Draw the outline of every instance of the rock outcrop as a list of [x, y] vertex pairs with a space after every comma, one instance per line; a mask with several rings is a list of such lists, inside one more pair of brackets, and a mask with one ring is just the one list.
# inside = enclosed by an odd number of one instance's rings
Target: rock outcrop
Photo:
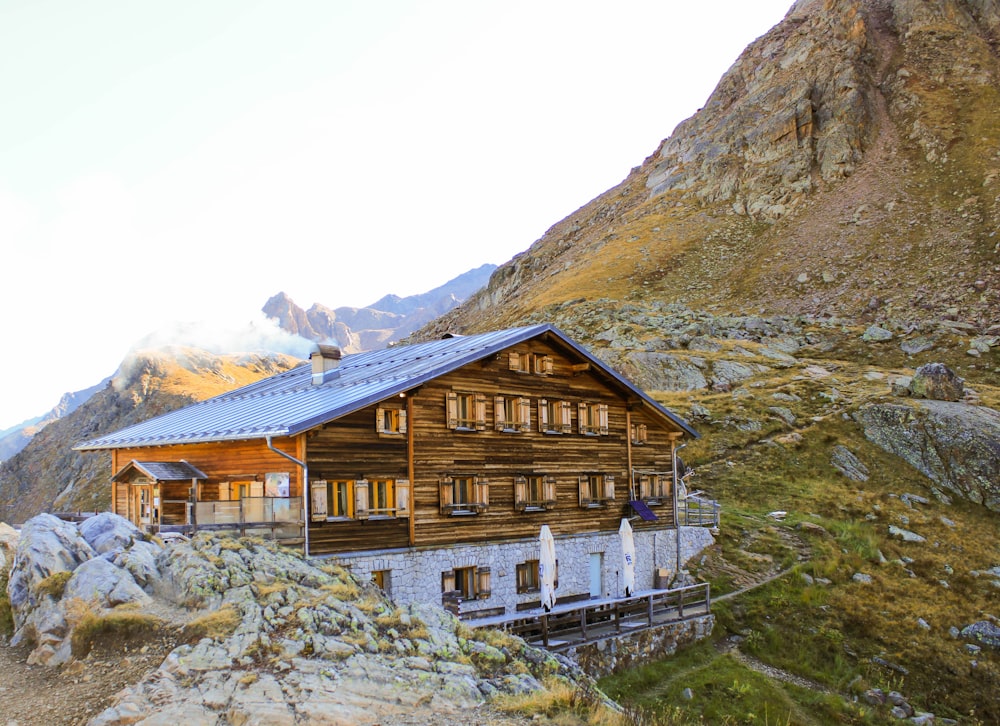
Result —
[[890, 453], [897, 455], [930, 479], [932, 491], [940, 498], [956, 495], [985, 506], [994, 511], [1000, 511], [1000, 412], [985, 407], [945, 401], [925, 400], [901, 404], [875, 403], [863, 406], [854, 414], [868, 439]]
[[[67, 663], [74, 655], [74, 630], [81, 627], [81, 612], [98, 621], [137, 612], [134, 605], [191, 635], [191, 642], [172, 651], [156, 672], [120, 693], [117, 702], [89, 722], [96, 726], [154, 723], [327, 723], [374, 724], [405, 717], [408, 723], [459, 721], [495, 694], [529, 692], [544, 688], [542, 681], [551, 677], [590, 686], [590, 682], [572, 662], [526, 645], [521, 639], [493, 631], [470, 630], [441, 608], [424, 605], [397, 607], [374, 585], [357, 581], [344, 568], [307, 561], [297, 554], [261, 540], [200, 534], [192, 540], [164, 546], [147, 540], [126, 519], [106, 513], [79, 526], [42, 514], [25, 524], [15, 556], [8, 589], [17, 629], [15, 641], [35, 644], [30, 662], [49, 665]], [[115, 639], [114, 626], [109, 624], [105, 637]]]

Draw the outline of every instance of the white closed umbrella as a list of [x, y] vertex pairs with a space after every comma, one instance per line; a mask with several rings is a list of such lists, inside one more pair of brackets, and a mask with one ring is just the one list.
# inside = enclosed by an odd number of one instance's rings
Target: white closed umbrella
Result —
[[539, 575], [540, 597], [542, 607], [547, 612], [553, 608], [556, 602], [555, 591], [555, 580], [556, 560], [554, 539], [547, 525], [542, 525], [539, 538], [540, 545], [539, 568]]
[[623, 564], [623, 572], [624, 590], [626, 598], [634, 593], [635, 585], [635, 546], [633, 533], [629, 520], [622, 518], [619, 533], [621, 541]]

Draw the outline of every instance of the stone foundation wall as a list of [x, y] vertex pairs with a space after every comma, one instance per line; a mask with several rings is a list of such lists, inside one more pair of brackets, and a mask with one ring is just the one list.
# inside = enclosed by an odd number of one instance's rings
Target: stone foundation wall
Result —
[[580, 665], [586, 673], [597, 678], [628, 669], [673, 655], [676, 651], [710, 635], [714, 626], [715, 616], [710, 614], [683, 621], [666, 624], [646, 630], [628, 633], [572, 648], [565, 653]]
[[[442, 572], [464, 567], [490, 567], [490, 596], [462, 604], [463, 613], [483, 609], [503, 608], [506, 613], [514, 613], [518, 604], [538, 601], [538, 592], [516, 593], [516, 565], [539, 558], [539, 544], [537, 538], [496, 543], [465, 544], [431, 549], [386, 551], [339, 555], [332, 558], [363, 579], [370, 579], [372, 571], [389, 571], [389, 594], [398, 605], [415, 602], [441, 604]], [[623, 596], [621, 543], [617, 532], [556, 536], [556, 554], [559, 564], [557, 598], [590, 594], [591, 555], [600, 555], [602, 597]], [[636, 548], [636, 591], [654, 589], [656, 570], [667, 570], [671, 579], [676, 570], [678, 539], [681, 565], [715, 541], [708, 529], [701, 527], [680, 527], [679, 534], [676, 529], [639, 530], [634, 533]]]

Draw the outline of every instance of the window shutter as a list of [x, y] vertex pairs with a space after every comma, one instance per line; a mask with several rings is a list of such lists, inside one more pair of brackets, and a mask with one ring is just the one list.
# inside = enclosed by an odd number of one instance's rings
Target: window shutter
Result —
[[398, 427], [399, 433], [407, 433], [407, 414], [406, 410], [400, 410], [398, 413]]
[[639, 499], [646, 499], [651, 498], [652, 494], [650, 484], [651, 477], [644, 475], [640, 475], [638, 478], [639, 488]]
[[311, 506], [310, 517], [312, 521], [320, 521], [325, 520], [328, 515], [327, 488], [327, 483], [324, 479], [311, 482]]
[[249, 497], [264, 497], [264, 486], [263, 482], [255, 481], [251, 481], [249, 489]]
[[609, 500], [613, 500], [615, 497], [615, 479], [613, 475], [605, 475], [603, 484], [604, 492], [604, 499]]
[[362, 479], [354, 481], [355, 513], [356, 519], [367, 519], [369, 516], [369, 481]]
[[541, 434], [548, 430], [548, 405], [546, 399], [538, 399], [537, 411], [539, 424], [538, 429]]
[[450, 571], [442, 572], [442, 592], [446, 593], [455, 591], [456, 587], [455, 571]]
[[489, 484], [488, 480], [477, 477], [475, 479], [476, 497], [476, 503], [484, 510], [488, 509], [489, 503]]
[[543, 490], [542, 495], [543, 503], [548, 506], [553, 506], [556, 502], [556, 479], [552, 476], [546, 476], [543, 480]]
[[396, 513], [397, 517], [409, 516], [410, 512], [409, 508], [410, 496], [410, 481], [407, 479], [397, 479], [395, 483]]
[[445, 513], [449, 511], [454, 503], [454, 496], [453, 481], [450, 477], [446, 477], [439, 480], [440, 504], [441, 513]]
[[483, 599], [489, 598], [491, 594], [491, 574], [489, 566], [484, 566], [477, 569], [477, 585], [476, 589], [478, 598]]
[[547, 375], [551, 375], [553, 372], [553, 359], [547, 354], [536, 359], [536, 373]]
[[494, 403], [494, 412], [495, 428], [498, 432], [504, 430], [506, 422], [505, 417], [505, 400], [503, 396], [495, 396]]
[[578, 429], [579, 433], [587, 433], [589, 429], [588, 428], [587, 418], [588, 408], [587, 404], [583, 402], [578, 402]]
[[376, 408], [376, 420], [375, 422], [376, 432], [380, 434], [385, 433], [385, 409], [381, 408]]
[[509, 370], [520, 371], [520, 353], [516, 351], [510, 351], [508, 354]]
[[531, 404], [530, 398], [523, 397], [518, 400], [518, 405], [520, 413], [519, 419], [520, 430], [523, 432], [530, 432]]
[[598, 409], [598, 413], [599, 433], [602, 435], [609, 435], [609, 409], [607, 404], [599, 404]]
[[589, 488], [589, 477], [582, 475], [579, 478], [579, 500], [581, 505], [585, 506], [591, 503]]
[[477, 430], [486, 430], [486, 395], [478, 392], [475, 396], [476, 424]]
[[446, 399], [447, 425], [448, 429], [456, 429], [458, 426], [458, 405], [457, 394], [454, 392], [446, 392]]
[[567, 434], [572, 432], [572, 404], [568, 401], [562, 401], [560, 405], [562, 414], [561, 427], [562, 432]]
[[514, 477], [514, 492], [515, 508], [522, 511], [526, 506], [528, 498], [528, 485], [527, 478], [523, 476]]

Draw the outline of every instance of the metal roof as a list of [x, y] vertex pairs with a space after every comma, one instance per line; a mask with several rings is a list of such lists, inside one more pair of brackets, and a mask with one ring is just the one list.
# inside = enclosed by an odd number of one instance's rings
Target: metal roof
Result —
[[312, 383], [312, 365], [306, 364], [235, 390], [77, 445], [75, 450], [95, 450], [292, 436], [417, 387], [428, 381], [530, 339], [545, 336], [586, 360], [616, 388], [625, 389], [640, 398], [654, 410], [693, 437], [699, 436], [688, 424], [658, 403], [552, 325], [545, 324], [467, 336], [456, 336], [434, 341], [344, 356], [338, 367], [326, 373], [322, 385]]
[[153, 462], [133, 460], [116, 472], [112, 480], [116, 481], [121, 479], [131, 469], [137, 469], [155, 481], [188, 481], [194, 479], [208, 479], [207, 475], [197, 468], [185, 461], [175, 462]]

